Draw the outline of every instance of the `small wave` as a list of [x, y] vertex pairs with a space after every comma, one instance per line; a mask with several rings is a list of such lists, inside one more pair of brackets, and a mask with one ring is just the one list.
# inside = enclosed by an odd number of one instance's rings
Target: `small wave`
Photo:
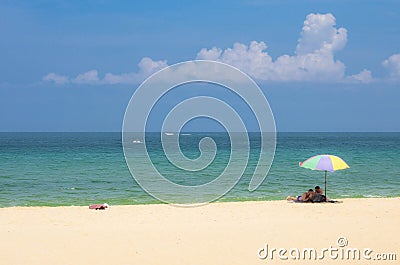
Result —
[[143, 142], [139, 140], [133, 140], [132, 143], [139, 144]]
[[86, 188], [74, 187], [65, 187], [62, 189], [67, 190], [83, 190]]
[[166, 132], [165, 135], [170, 136], [174, 135], [174, 133], [172, 133]]
[[384, 198], [385, 196], [380, 195], [376, 195], [368, 194], [363, 196], [366, 198]]

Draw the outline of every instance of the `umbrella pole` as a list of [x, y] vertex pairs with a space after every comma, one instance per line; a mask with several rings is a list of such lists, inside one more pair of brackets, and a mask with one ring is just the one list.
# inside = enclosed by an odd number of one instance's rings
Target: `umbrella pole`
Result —
[[325, 195], [327, 198], [327, 187], [326, 189], [327, 185], [327, 172], [325, 169]]

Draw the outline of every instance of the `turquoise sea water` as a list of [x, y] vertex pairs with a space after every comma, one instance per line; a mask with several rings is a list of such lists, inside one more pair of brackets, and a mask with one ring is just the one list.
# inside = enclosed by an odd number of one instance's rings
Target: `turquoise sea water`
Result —
[[[68, 205], [87, 205], [91, 203], [128, 204], [159, 203], [139, 187], [132, 177], [126, 164], [123, 152], [120, 133], [0, 133], [0, 207], [45, 205], [49, 206]], [[330, 173], [328, 177], [328, 196], [332, 198], [363, 197], [391, 197], [400, 196], [400, 133], [278, 133], [276, 154], [270, 172], [261, 186], [254, 192], [248, 192], [248, 184], [256, 163], [259, 152], [257, 148], [258, 134], [250, 135], [252, 143], [250, 162], [243, 177], [233, 189], [219, 200], [224, 201], [269, 200], [283, 199], [288, 195], [296, 195], [318, 184], [323, 187], [324, 173], [300, 168], [297, 163], [317, 154], [332, 154], [340, 156], [350, 165], [350, 169]], [[204, 136], [214, 137], [218, 150], [214, 165], [198, 173], [191, 173], [179, 171], [166, 161], [162, 152], [158, 134], [151, 134], [147, 136], [152, 159], [158, 167], [159, 171], [175, 182], [191, 185], [196, 185], [210, 181], [220, 173], [229, 158], [230, 145], [226, 133], [195, 133], [181, 136], [181, 148], [188, 157], [195, 158], [199, 155], [198, 142]]]

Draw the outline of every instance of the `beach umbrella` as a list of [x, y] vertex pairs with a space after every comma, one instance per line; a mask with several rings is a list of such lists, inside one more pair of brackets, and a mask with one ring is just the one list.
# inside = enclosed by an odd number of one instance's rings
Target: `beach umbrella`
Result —
[[300, 162], [299, 165], [300, 167], [307, 168], [312, 170], [316, 170], [325, 171], [325, 197], [327, 194], [327, 190], [326, 186], [327, 182], [327, 172], [333, 172], [337, 170], [340, 170], [349, 168], [349, 167], [345, 161], [339, 157], [332, 155], [319, 155], [309, 158], [303, 162]]

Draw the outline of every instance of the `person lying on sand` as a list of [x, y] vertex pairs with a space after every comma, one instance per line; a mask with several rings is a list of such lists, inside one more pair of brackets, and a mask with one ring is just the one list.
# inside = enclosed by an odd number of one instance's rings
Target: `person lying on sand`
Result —
[[285, 199], [289, 201], [302, 202], [313, 202], [313, 200], [315, 193], [313, 189], [309, 189], [309, 190], [301, 195], [297, 196], [298, 197], [293, 197], [289, 196]]
[[102, 210], [104, 210], [110, 206], [106, 203], [103, 204], [93, 204], [89, 205], [89, 209]]

